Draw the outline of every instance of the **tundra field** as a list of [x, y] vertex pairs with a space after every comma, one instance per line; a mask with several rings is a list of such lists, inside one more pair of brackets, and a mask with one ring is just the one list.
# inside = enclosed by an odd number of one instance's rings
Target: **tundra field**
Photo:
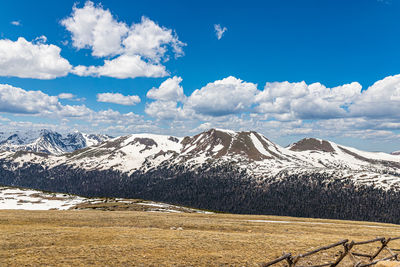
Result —
[[[88, 210], [46, 211], [0, 210], [0, 266], [173, 266], [258, 266], [262, 263], [279, 257], [284, 252], [290, 252], [295, 255], [345, 239], [360, 241], [382, 236], [387, 237], [400, 236], [400, 227], [396, 225], [378, 223], [269, 216], [218, 214], [149, 212], [137, 211], [110, 211]], [[333, 260], [340, 247], [321, 252], [303, 261], [300, 265], [323, 263]], [[379, 244], [361, 245], [359, 251], [371, 253]], [[390, 247], [394, 249], [400, 248], [400, 240], [391, 242]], [[347, 259], [339, 266], [349, 266], [351, 260]]]

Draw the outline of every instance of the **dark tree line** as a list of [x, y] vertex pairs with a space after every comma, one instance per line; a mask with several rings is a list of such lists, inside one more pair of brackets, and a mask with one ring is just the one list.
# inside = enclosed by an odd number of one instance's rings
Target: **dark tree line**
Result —
[[[307, 217], [361, 220], [400, 223], [400, 194], [393, 190], [386, 191], [368, 186], [357, 186], [349, 179], [333, 179], [329, 174], [286, 175], [284, 179], [252, 179], [244, 171], [228, 164], [224, 166], [199, 168], [195, 170], [187, 170], [182, 166], [176, 166], [172, 168], [159, 168], [146, 173], [137, 172], [129, 176], [120, 172], [111, 170], [101, 171], [90, 171], [73, 168], [63, 165], [50, 169], [46, 169], [39, 165], [27, 165], [12, 171], [0, 167], [0, 184], [14, 186], [19, 186], [43, 190], [76, 194], [91, 197], [99, 196], [108, 197], [140, 198], [218, 211], [247, 214], [266, 214]], [[0, 160], [0, 166], [6, 164]]]

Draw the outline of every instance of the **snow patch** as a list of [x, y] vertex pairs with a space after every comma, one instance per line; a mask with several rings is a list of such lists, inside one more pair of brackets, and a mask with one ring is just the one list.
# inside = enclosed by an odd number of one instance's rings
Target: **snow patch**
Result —
[[251, 133], [250, 136], [251, 139], [254, 145], [259, 152], [264, 155], [270, 157], [272, 157], [272, 155], [265, 149], [263, 145], [255, 135], [256, 134]]

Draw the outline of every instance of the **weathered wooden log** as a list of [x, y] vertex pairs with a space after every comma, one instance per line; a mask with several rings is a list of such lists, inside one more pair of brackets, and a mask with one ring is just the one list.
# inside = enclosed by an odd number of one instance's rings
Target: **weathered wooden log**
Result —
[[372, 261], [371, 263], [363, 264], [359, 265], [359, 267], [365, 267], [374, 265], [378, 263], [378, 262], [385, 261], [392, 259], [396, 257], [397, 257], [397, 253], [395, 256], [389, 256], [385, 258], [378, 260]]
[[350, 254], [348, 254], [351, 261], [353, 262], [354, 266], [358, 266], [356, 265], [361, 264], [361, 261], [357, 260], [354, 256], [350, 250], [349, 253]]
[[318, 265], [314, 265], [300, 266], [295, 266], [298, 267], [319, 267], [330, 266], [334, 263], [327, 263], [325, 264]]
[[351, 243], [345, 243], [343, 244], [344, 250], [343, 252], [340, 252], [340, 256], [329, 266], [333, 267], [337, 266], [348, 254], [351, 249], [352, 249], [354, 245], [354, 241], [349, 242]]
[[380, 253], [387, 245], [391, 240], [390, 236], [386, 241], [385, 239], [381, 241], [382, 245], [375, 253], [374, 255], [373, 253], [373, 257], [372, 255], [370, 259], [372, 262]]
[[371, 240], [364, 241], [354, 242], [354, 245], [361, 245], [375, 242], [380, 241], [382, 241], [386, 239], [383, 237], [378, 237], [380, 238], [376, 238]]
[[398, 260], [397, 255], [397, 254], [392, 251], [387, 245], [385, 248], [392, 256], [396, 256], [395, 257], [396, 262]]
[[372, 256], [372, 255], [360, 253], [358, 252], [352, 252], [353, 255], [363, 257], [371, 258]]
[[343, 240], [333, 244], [321, 247], [312, 251], [308, 252], [304, 254], [301, 254], [297, 257], [305, 257], [314, 254], [318, 252], [332, 248], [337, 246], [342, 245], [348, 242], [350, 240], [346, 239], [344, 240]]
[[264, 267], [270, 266], [286, 259], [291, 257], [291, 255], [292, 254], [289, 253], [285, 254], [282, 256], [272, 261], [262, 264], [261, 266]]

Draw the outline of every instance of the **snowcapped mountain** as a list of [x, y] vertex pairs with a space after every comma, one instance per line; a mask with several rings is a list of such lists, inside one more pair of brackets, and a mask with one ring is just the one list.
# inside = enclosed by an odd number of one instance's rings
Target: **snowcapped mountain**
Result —
[[6, 134], [5, 132], [0, 135], [0, 151], [10, 151], [14, 152], [19, 151], [29, 151], [42, 153], [59, 155], [67, 152], [71, 152], [79, 149], [98, 144], [111, 138], [105, 135], [92, 134], [88, 134], [77, 132], [70, 133], [64, 136], [54, 131], [44, 129], [39, 131], [19, 132]]
[[140, 170], [145, 172], [160, 165], [181, 165], [193, 168], [203, 164], [214, 165], [222, 164], [227, 162], [232, 163], [250, 173], [258, 175], [275, 174], [283, 170], [300, 171], [308, 170], [317, 171], [323, 170], [346, 171], [361, 171], [374, 173], [386, 170], [400, 171], [400, 157], [384, 153], [365, 152], [352, 148], [339, 145], [329, 141], [307, 138], [299, 141], [286, 148], [275, 144], [262, 135], [256, 132], [236, 132], [216, 129], [212, 129], [194, 136], [181, 138], [169, 136], [140, 134], [119, 137], [99, 145], [80, 150], [66, 156], [65, 163], [89, 169], [113, 169], [129, 173]]
[[134, 134], [115, 138], [99, 143], [102, 139], [98, 136], [93, 137], [80, 133], [74, 133], [63, 137], [58, 133], [47, 131], [43, 131], [38, 139], [29, 144], [21, 145], [18, 137], [10, 136], [10, 151], [20, 150], [49, 153], [55, 156], [43, 156], [36, 154], [23, 153], [17, 156], [12, 153], [4, 154], [0, 157], [11, 158], [13, 162], [21, 164], [40, 162], [49, 168], [60, 165], [64, 165], [86, 170], [111, 170], [129, 174], [139, 171], [143, 173], [162, 167], [182, 166], [187, 169], [195, 169], [203, 165], [213, 167], [228, 164], [234, 165], [253, 177], [274, 177], [278, 175], [285, 175], [307, 173], [326, 173], [339, 177], [350, 177], [357, 183], [369, 184], [386, 188], [400, 187], [400, 156], [385, 153], [367, 152], [337, 144], [329, 141], [310, 138], [306, 138], [285, 148], [273, 143], [264, 136], [256, 132], [238, 132], [216, 129], [211, 130], [192, 136], [181, 138], [170, 136], [147, 134]]
[[[237, 132], [218, 129], [212, 129], [196, 135], [183, 138], [163, 135], [145, 134], [134, 134], [110, 139], [100, 143], [93, 142], [91, 146], [83, 134], [77, 133], [63, 137], [55, 133], [42, 134], [34, 143], [40, 145], [40, 149], [27, 149], [18, 152], [8, 151], [0, 152], [0, 184], [23, 186], [93, 196], [135, 197], [176, 203], [202, 208], [247, 213], [256, 212], [300, 216], [320, 216], [330, 218], [338, 218], [344, 214], [346, 218], [356, 219], [371, 218], [356, 208], [367, 199], [372, 206], [376, 205], [377, 212], [382, 206], [400, 203], [400, 156], [383, 153], [367, 152], [328, 141], [312, 138], [305, 138], [285, 148], [275, 144], [261, 134], [253, 131]], [[309, 210], [308, 206], [296, 201], [297, 198], [310, 199], [315, 208]], [[42, 144], [41, 140], [47, 144], [56, 144], [51, 147], [52, 154], [40, 154], [35, 151], [50, 151], [49, 147]], [[18, 138], [10, 136], [9, 142], [16, 146], [21, 146]], [[318, 204], [325, 201], [329, 208], [320, 209]], [[396, 221], [400, 216], [390, 214], [390, 221]], [[286, 206], [284, 210], [278, 209], [283, 204], [292, 205], [290, 209]], [[75, 150], [76, 146], [85, 148]]]

